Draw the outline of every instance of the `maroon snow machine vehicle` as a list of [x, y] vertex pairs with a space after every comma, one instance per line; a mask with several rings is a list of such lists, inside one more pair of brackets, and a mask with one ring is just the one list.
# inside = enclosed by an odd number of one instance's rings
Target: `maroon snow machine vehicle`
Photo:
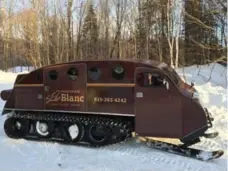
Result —
[[4, 130], [7, 136], [11, 138], [23, 138], [29, 140], [35, 140], [52, 141], [78, 145], [86, 145], [96, 147], [117, 143], [128, 139], [132, 137], [134, 132], [136, 136], [145, 137], [170, 138], [178, 139], [181, 143], [175, 144], [154, 140], [147, 138], [146, 141], [153, 148], [177, 154], [202, 160], [211, 160], [219, 157], [223, 155], [223, 150], [209, 151], [209, 152], [188, 147], [199, 142], [201, 137], [214, 138], [219, 134], [217, 132], [209, 133], [205, 132], [212, 127], [213, 119], [207, 109], [203, 107], [198, 96], [198, 93], [193, 84], [189, 85], [185, 83], [173, 69], [164, 63], [149, 60], [145, 61], [141, 60], [95, 60], [93, 61], [78, 61], [51, 65], [37, 69], [25, 74], [19, 74], [16, 79], [13, 88], [1, 92], [1, 98], [6, 102], [1, 115], [7, 115], [4, 125]]

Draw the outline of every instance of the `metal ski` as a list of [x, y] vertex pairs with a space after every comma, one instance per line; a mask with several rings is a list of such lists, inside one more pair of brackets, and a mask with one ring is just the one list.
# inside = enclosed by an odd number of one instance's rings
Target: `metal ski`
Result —
[[154, 140], [143, 137], [144, 138], [140, 137], [139, 139], [140, 141], [145, 143], [148, 147], [152, 147], [152, 148], [164, 151], [175, 154], [179, 155], [196, 159], [204, 161], [208, 161], [216, 159], [220, 157], [224, 154], [224, 152], [223, 150], [207, 151], [186, 147], [185, 147], [182, 145], [178, 145], [170, 143]]
[[217, 137], [219, 133], [217, 132], [214, 132], [210, 133], [205, 133], [204, 136], [206, 138], [213, 138]]

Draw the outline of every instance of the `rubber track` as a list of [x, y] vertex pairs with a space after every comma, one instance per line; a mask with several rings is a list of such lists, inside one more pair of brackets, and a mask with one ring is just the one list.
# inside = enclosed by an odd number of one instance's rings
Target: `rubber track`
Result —
[[95, 124], [99, 124], [103, 125], [108, 126], [111, 128], [117, 127], [125, 131], [121, 134], [124, 137], [118, 137], [114, 140], [110, 141], [109, 140], [107, 144], [99, 145], [89, 144], [85, 144], [81, 142], [80, 141], [76, 143], [74, 142], [70, 142], [63, 139], [58, 139], [50, 137], [51, 138], [43, 138], [31, 136], [26, 136], [22, 138], [29, 140], [42, 141], [46, 141], [57, 142], [65, 144], [92, 147], [97, 147], [106, 146], [114, 144], [123, 142], [127, 140], [132, 137], [132, 126], [130, 122], [129, 121], [113, 118], [103, 117], [99, 116], [83, 115], [74, 115], [74, 116], [66, 114], [47, 113], [29, 112], [20, 112], [9, 115], [9, 117], [18, 118], [22, 119], [37, 120], [52, 121], [73, 123], [76, 122], [82, 123], [86, 125]]

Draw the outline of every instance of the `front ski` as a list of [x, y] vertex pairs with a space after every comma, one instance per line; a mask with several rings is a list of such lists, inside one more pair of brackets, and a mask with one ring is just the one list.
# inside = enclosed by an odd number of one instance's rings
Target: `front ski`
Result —
[[224, 154], [224, 152], [223, 150], [207, 151], [191, 148], [165, 142], [154, 140], [142, 137], [141, 137], [138, 139], [142, 142], [146, 143], [147, 146], [156, 149], [179, 155], [196, 159], [204, 161], [208, 161], [219, 158], [220, 157]]
[[210, 133], [205, 133], [203, 136], [206, 138], [213, 138], [217, 137], [219, 133], [217, 132], [214, 132]]

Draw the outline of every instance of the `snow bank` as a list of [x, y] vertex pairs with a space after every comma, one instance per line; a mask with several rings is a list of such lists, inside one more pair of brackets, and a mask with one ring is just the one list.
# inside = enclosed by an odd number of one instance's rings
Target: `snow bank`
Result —
[[181, 68], [177, 69], [178, 74], [183, 78], [186, 82], [191, 83], [191, 81], [195, 81], [196, 83], [196, 85], [200, 85], [209, 83], [213, 85], [214, 86], [220, 86], [224, 88], [227, 88], [227, 68], [219, 64], [215, 63], [216, 64], [203, 65], [198, 67], [195, 65], [189, 67]]
[[[20, 67], [16, 67], [15, 69], [9, 69], [9, 71], [7, 72], [3, 72], [5, 71], [0, 70], [0, 83], [13, 83], [15, 81], [16, 77], [18, 74], [27, 73], [30, 71], [26, 69], [28, 68], [23, 67], [25, 68], [22, 68], [22, 70], [19, 70]], [[10, 71], [12, 72], [9, 72]]]
[[195, 146], [204, 149], [208, 149], [208, 147], [213, 149], [220, 148], [227, 150], [228, 140], [228, 122], [227, 99], [227, 68], [221, 65], [216, 63], [217, 64], [204, 65], [199, 67], [195, 66], [186, 67], [186, 68], [177, 69], [178, 74], [188, 83], [190, 84], [192, 80], [194, 80], [196, 88], [199, 92], [201, 100], [204, 106], [208, 108], [215, 120], [213, 123], [213, 130], [219, 132], [219, 136], [215, 139], [209, 140], [211, 139], [204, 139], [204, 142]]
[[[89, 171], [121, 171], [136, 171], [140, 170], [149, 171], [153, 170], [160, 171], [227, 171], [227, 151], [228, 131], [227, 127], [228, 123], [227, 100], [226, 71], [224, 72], [225, 68], [217, 64], [216, 64], [212, 73], [212, 78], [208, 81], [210, 70], [213, 66], [202, 66], [200, 73], [198, 75], [198, 69], [194, 66], [184, 68], [186, 80], [189, 84], [191, 80], [195, 80], [196, 87], [200, 94], [203, 103], [209, 110], [215, 118], [213, 129], [219, 132], [219, 136], [214, 139], [202, 139], [203, 141], [195, 146], [195, 147], [207, 150], [220, 149], [224, 149], [225, 153], [221, 158], [210, 162], [203, 162], [172, 154], [151, 149], [141, 144], [137, 143], [133, 140], [126, 143], [109, 146], [104, 148], [96, 149], [72, 146], [67, 146], [54, 143], [36, 142], [21, 140], [15, 140], [7, 138], [3, 131], [4, 116], [0, 118], [0, 170], [25, 171], [39, 171], [37, 170], [50, 171], [54, 170], [57, 171], [80, 171], [84, 170]], [[11, 86], [17, 74], [0, 72], [0, 91]], [[0, 100], [0, 111], [5, 103]], [[183, 76], [182, 69], [177, 69], [178, 73]]]
[[15, 67], [7, 69], [7, 72], [20, 73], [26, 71], [30, 71], [34, 70], [34, 67], [30, 66], [19, 66]]

